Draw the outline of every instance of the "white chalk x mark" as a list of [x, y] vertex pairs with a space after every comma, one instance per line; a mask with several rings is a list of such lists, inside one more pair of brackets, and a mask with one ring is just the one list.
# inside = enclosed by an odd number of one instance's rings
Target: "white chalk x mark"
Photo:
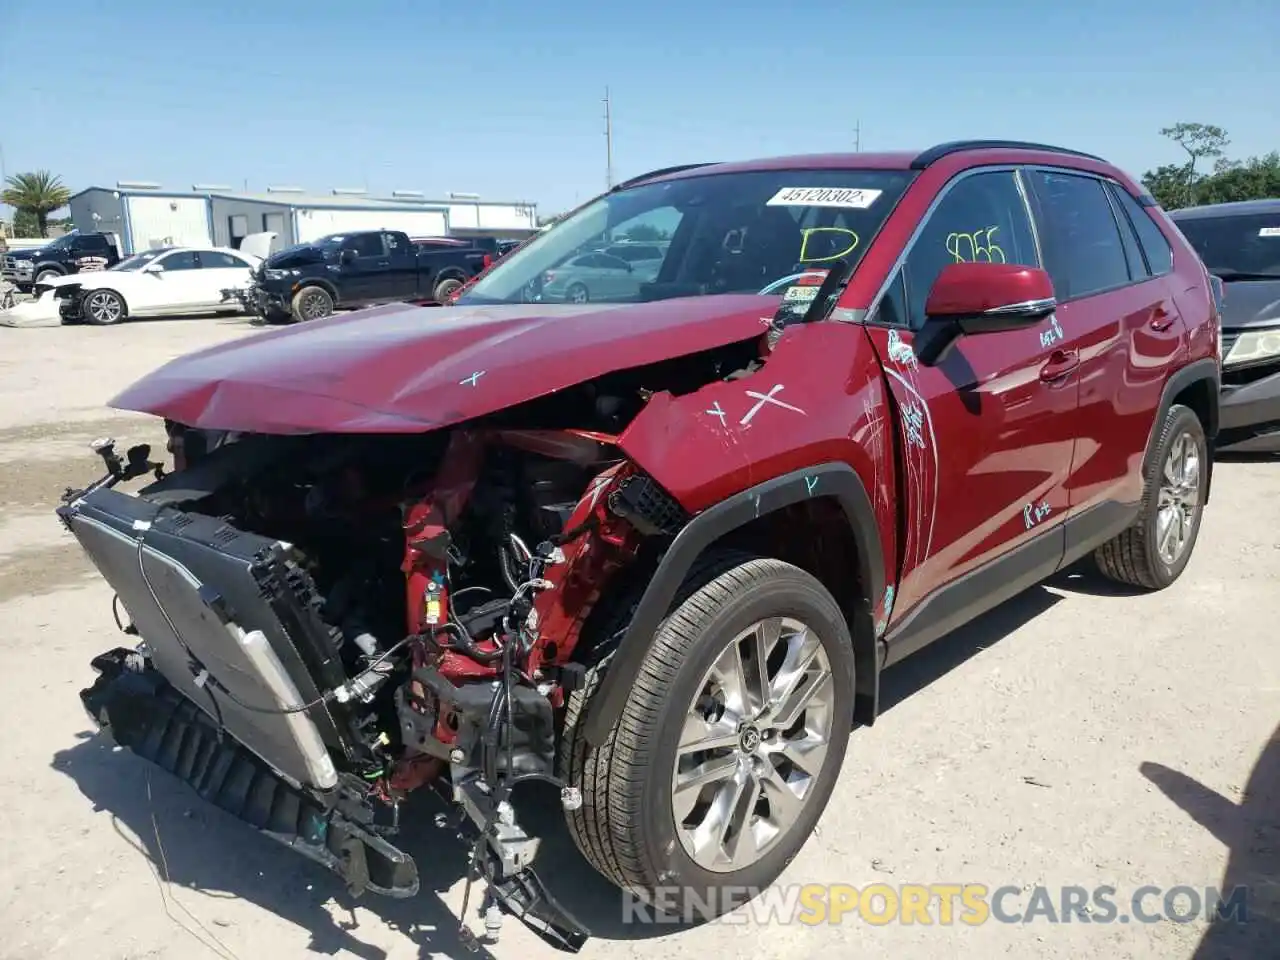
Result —
[[739, 422], [739, 426], [746, 426], [766, 404], [773, 405], [805, 416], [805, 410], [776, 399], [776, 394], [784, 389], [784, 384], [776, 384], [765, 394], [749, 390], [745, 391], [747, 397], [754, 399], [758, 402], [745, 414]]
[[459, 380], [459, 385], [464, 385], [477, 386], [479, 378], [485, 375], [486, 371], [481, 370], [475, 372], [468, 377], [460, 381]]
[[806, 486], [808, 495], [811, 496], [819, 481], [819, 478], [815, 476], [806, 477]]
[[726, 426], [726, 413], [722, 408], [718, 401], [715, 401], [712, 408], [707, 409], [704, 412], [718, 418], [722, 426]]

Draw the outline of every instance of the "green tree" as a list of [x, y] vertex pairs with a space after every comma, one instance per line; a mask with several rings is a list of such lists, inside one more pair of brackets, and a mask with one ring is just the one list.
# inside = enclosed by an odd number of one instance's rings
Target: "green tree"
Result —
[[34, 216], [39, 237], [46, 237], [48, 233], [48, 215], [66, 206], [71, 196], [70, 192], [59, 177], [46, 170], [39, 170], [35, 172], [16, 174], [7, 178], [7, 187], [0, 195], [0, 201], [15, 209], [15, 227], [19, 215], [25, 213]]
[[1178, 164], [1166, 164], [1144, 174], [1141, 179], [1144, 186], [1163, 208], [1167, 210], [1178, 209], [1189, 205], [1189, 196], [1187, 186], [1185, 166]]
[[1197, 196], [1197, 162], [1203, 159], [1217, 160], [1223, 157], [1226, 148], [1230, 143], [1227, 133], [1223, 128], [1208, 124], [1181, 122], [1169, 127], [1163, 128], [1160, 133], [1177, 143], [1188, 155], [1185, 178], [1187, 202], [1188, 206], [1199, 202]]
[[1199, 183], [1197, 191], [1197, 202], [1207, 204], [1280, 197], [1280, 151], [1273, 151], [1261, 157], [1251, 157], [1244, 161], [1220, 161], [1213, 174], [1205, 178]]
[[30, 238], [39, 236], [39, 227], [36, 217], [30, 211], [22, 210], [16, 210], [13, 220], [13, 236], [20, 238]]

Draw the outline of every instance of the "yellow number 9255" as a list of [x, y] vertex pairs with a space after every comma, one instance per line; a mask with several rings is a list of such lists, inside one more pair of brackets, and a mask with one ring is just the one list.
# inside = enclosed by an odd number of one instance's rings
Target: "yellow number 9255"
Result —
[[997, 242], [995, 236], [999, 230], [999, 226], [992, 226], [969, 233], [955, 232], [948, 234], [945, 243], [946, 248], [956, 262], [982, 262], [1003, 263], [1007, 262], [1004, 252]]

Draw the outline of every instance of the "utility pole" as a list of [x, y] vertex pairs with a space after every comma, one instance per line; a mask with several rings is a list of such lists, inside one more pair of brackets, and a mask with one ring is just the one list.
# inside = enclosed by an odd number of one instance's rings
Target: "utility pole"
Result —
[[606, 185], [609, 190], [613, 187], [612, 139], [611, 106], [608, 86], [606, 86], [603, 100], [605, 128], [604, 134], [606, 139]]
[[854, 139], [855, 152], [860, 152], [860, 120], [855, 122]]

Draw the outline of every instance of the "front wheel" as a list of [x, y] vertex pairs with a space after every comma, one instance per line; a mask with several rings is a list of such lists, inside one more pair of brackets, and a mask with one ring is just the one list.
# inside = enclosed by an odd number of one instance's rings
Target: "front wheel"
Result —
[[585, 303], [589, 302], [589, 292], [586, 286], [579, 282], [575, 282], [568, 287], [566, 291], [566, 298], [569, 302], [577, 304]]
[[38, 273], [35, 277], [35, 283], [45, 283], [65, 275], [57, 270], [46, 269]]
[[433, 293], [433, 299], [439, 304], [447, 304], [453, 294], [463, 286], [463, 280], [453, 277], [448, 277], [441, 280], [435, 287]]
[[580, 852], [607, 879], [668, 910], [677, 903], [685, 917], [702, 920], [721, 915], [772, 883], [805, 843], [827, 803], [841, 767], [851, 729], [854, 697], [854, 659], [849, 631], [838, 604], [820, 582], [803, 570], [778, 560], [726, 555], [714, 559], [684, 589], [683, 597], [656, 633], [617, 723], [599, 749], [590, 747], [578, 733], [609, 657], [596, 664], [568, 705], [561, 757], [562, 773], [582, 792], [583, 806], [569, 814], [569, 827]]
[[331, 295], [321, 287], [315, 286], [308, 286], [298, 291], [294, 296], [291, 303], [293, 316], [297, 321], [304, 322], [323, 318], [332, 314], [334, 309], [334, 301]]
[[94, 290], [85, 297], [81, 310], [83, 318], [92, 325], [113, 325], [121, 321], [126, 315], [126, 308], [122, 297], [113, 290]]
[[1197, 415], [1185, 406], [1175, 405], [1170, 408], [1156, 437], [1156, 446], [1147, 469], [1141, 513], [1132, 526], [1099, 548], [1094, 555], [1096, 563], [1103, 576], [1118, 582], [1147, 590], [1160, 590], [1172, 584], [1183, 572], [1191, 556], [1199, 533], [1207, 488], [1209, 459], [1205, 432]]

